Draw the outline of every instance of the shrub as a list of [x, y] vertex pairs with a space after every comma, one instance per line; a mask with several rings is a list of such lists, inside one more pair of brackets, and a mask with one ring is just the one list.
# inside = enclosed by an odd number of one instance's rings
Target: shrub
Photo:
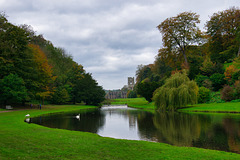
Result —
[[223, 103], [226, 102], [221, 99], [221, 95], [220, 92], [211, 92], [210, 95], [210, 99], [209, 103]]
[[240, 81], [236, 81], [234, 85], [234, 90], [235, 88], [234, 92], [234, 96], [236, 99], [240, 99]]
[[234, 82], [240, 79], [240, 70], [236, 71], [238, 72], [233, 73], [232, 78], [233, 83]]
[[202, 86], [211, 90], [212, 90], [212, 81], [208, 79], [207, 79], [203, 81]]
[[230, 65], [230, 66], [226, 68], [225, 73], [224, 71], [225, 79], [229, 82], [227, 83], [232, 84], [232, 80], [233, 74], [238, 70], [232, 65]]
[[225, 78], [224, 80], [225, 76], [224, 75], [219, 73], [217, 73], [213, 74], [210, 78], [210, 79], [212, 82], [212, 86], [214, 91], [217, 91], [223, 87], [223, 86], [226, 82]]
[[201, 75], [197, 75], [199, 76], [196, 76], [195, 80], [198, 86], [201, 87], [202, 86], [204, 81], [210, 78], [206, 77], [208, 76]]
[[231, 86], [227, 85], [225, 86], [224, 86], [223, 90], [221, 92], [221, 99], [225, 101], [229, 101], [234, 100], [234, 90]]
[[205, 103], [209, 101], [210, 99], [210, 90], [209, 89], [204, 87], [200, 87], [199, 89], [198, 96], [198, 103]]

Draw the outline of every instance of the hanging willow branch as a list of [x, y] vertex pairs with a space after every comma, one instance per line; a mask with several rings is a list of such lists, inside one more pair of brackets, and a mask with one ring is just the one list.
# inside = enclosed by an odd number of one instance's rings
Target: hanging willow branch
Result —
[[161, 111], [168, 110], [175, 110], [178, 108], [184, 107], [188, 104], [196, 104], [197, 102], [198, 87], [195, 81], [190, 81], [186, 74], [177, 73], [173, 75], [168, 79], [167, 79], [165, 84], [154, 92], [154, 96], [153, 98], [155, 102], [156, 109]]

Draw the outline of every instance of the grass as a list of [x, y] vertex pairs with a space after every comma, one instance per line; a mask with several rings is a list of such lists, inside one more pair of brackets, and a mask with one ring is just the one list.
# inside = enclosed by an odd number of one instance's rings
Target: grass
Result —
[[199, 112], [214, 112], [231, 113], [240, 113], [240, 102], [229, 102], [227, 103], [219, 103], [203, 104], [199, 104], [189, 107], [190, 108], [181, 109], [181, 111]]
[[[230, 113], [240, 113], [240, 102], [230, 102], [226, 103], [218, 103], [202, 104], [198, 104], [190, 106], [186, 107], [188, 108], [181, 109], [178, 111], [196, 112], [211, 112]], [[154, 102], [149, 103], [143, 98], [136, 98], [132, 99], [130, 98], [128, 99], [115, 99], [113, 103], [112, 101], [112, 104], [128, 104], [128, 106], [141, 109], [148, 109], [153, 110], [155, 109], [154, 104]]]
[[172, 146], [167, 144], [150, 142], [140, 141], [123, 140], [101, 137], [95, 134], [84, 132], [48, 128], [38, 125], [25, 123], [24, 120], [26, 114], [30, 114], [32, 116], [36, 116], [44, 114], [59, 112], [67, 112], [75, 110], [79, 110], [94, 107], [92, 106], [44, 106], [42, 110], [38, 110], [34, 109], [0, 113], [0, 160], [11, 159], [82, 159], [86, 160], [91, 159], [115, 159], [119, 160], [132, 159], [193, 159], [240, 159], [240, 155], [238, 154], [224, 152], [190, 147], [180, 147]]
[[126, 104], [131, 107], [136, 108], [143, 109], [147, 109], [154, 110], [155, 106], [154, 108], [154, 103], [152, 102], [150, 103], [143, 98], [129, 98], [125, 99], [114, 99], [114, 101], [110, 103], [114, 105], [115, 104]]

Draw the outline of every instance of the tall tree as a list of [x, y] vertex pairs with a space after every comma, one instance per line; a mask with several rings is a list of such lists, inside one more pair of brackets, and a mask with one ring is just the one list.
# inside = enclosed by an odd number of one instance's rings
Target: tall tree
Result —
[[211, 55], [211, 59], [216, 62], [220, 62], [222, 63], [228, 59], [234, 58], [234, 56], [238, 55], [238, 51], [240, 50], [240, 20], [240, 12], [239, 8], [233, 7], [232, 8], [216, 13], [213, 14], [208, 22], [206, 23], [207, 33], [209, 37], [209, 43]]
[[26, 100], [27, 96], [27, 90], [24, 83], [23, 79], [21, 78], [16, 74], [9, 74], [9, 75], [4, 77], [4, 78], [0, 80], [0, 102], [4, 104], [4, 105], [14, 103], [21, 102], [25, 100]]
[[168, 18], [159, 25], [157, 27], [162, 34], [163, 46], [166, 47], [169, 51], [174, 52], [180, 53], [184, 58], [185, 64], [188, 65], [188, 62], [186, 54], [186, 50], [188, 46], [195, 44], [200, 42], [201, 38], [201, 32], [199, 28], [198, 28], [196, 24], [200, 22], [199, 17], [200, 16], [195, 13], [189, 12], [184, 12], [179, 14], [175, 17], [172, 17]]

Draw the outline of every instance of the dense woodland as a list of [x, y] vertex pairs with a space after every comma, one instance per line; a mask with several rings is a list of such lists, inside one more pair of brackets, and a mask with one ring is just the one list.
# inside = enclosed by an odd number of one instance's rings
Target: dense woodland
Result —
[[[205, 31], [201, 31], [198, 26], [200, 22], [198, 14], [191, 12], [184, 12], [177, 15], [177, 16], [168, 18], [159, 24], [157, 27], [162, 35], [163, 47], [159, 49], [158, 53], [153, 64], [145, 65], [139, 65], [136, 72], [137, 80], [135, 91], [140, 95], [144, 97], [150, 102], [154, 100], [158, 108], [165, 108], [170, 109], [176, 105], [180, 107], [184, 106], [188, 103], [208, 103], [213, 102], [240, 101], [240, 27], [240, 8], [232, 7], [226, 10], [217, 12], [212, 15], [205, 25]], [[190, 89], [195, 87], [194, 91]], [[177, 72], [178, 74], [174, 76]]]
[[32, 30], [31, 26], [25, 25], [16, 26], [8, 22], [5, 14], [1, 12], [0, 17], [0, 105], [4, 106], [10, 104], [23, 104], [28, 103], [43, 104], [47, 102], [55, 104], [76, 103], [84, 102], [86, 104], [98, 105], [100, 103], [104, 100], [105, 93], [102, 87], [92, 78], [91, 74], [86, 72], [83, 68], [83, 66], [74, 62], [72, 56], [66, 53], [64, 49], [56, 47], [49, 41], [45, 39], [42, 35], [38, 35]]

